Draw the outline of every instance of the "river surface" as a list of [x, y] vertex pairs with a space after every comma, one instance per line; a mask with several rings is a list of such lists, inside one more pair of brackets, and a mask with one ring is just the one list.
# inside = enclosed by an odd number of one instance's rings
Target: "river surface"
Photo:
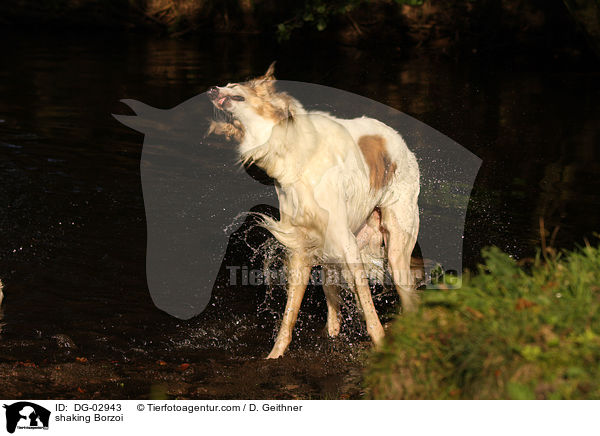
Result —
[[[404, 56], [388, 49], [379, 51], [321, 45], [286, 48], [251, 37], [181, 40], [107, 34], [94, 36], [11, 36], [0, 62], [0, 268], [5, 297], [0, 324], [0, 397], [70, 398], [361, 398], [360, 374], [369, 340], [351, 307], [344, 312], [349, 319], [339, 340], [331, 341], [323, 337], [326, 305], [319, 289], [309, 289], [290, 352], [277, 362], [265, 362], [284, 301], [283, 292], [267, 293], [262, 286], [231, 287], [218, 280], [208, 309], [196, 318], [183, 322], [155, 308], [147, 288], [145, 272], [146, 226], [140, 178], [140, 160], [143, 136], [115, 121], [111, 113], [131, 114], [119, 100], [130, 97], [159, 108], [171, 108], [217, 84], [238, 81], [260, 74], [276, 59], [278, 78], [321, 84], [363, 95], [407, 113], [452, 138], [483, 160], [469, 204], [464, 239], [464, 266], [476, 267], [482, 246], [497, 245], [518, 259], [534, 255], [540, 244], [540, 217], [547, 231], [547, 242], [558, 248], [572, 248], [594, 238], [600, 212], [600, 72], [588, 66], [491, 59], [460, 61], [424, 56]], [[245, 241], [232, 240], [227, 255], [235, 265], [250, 259]], [[384, 313], [396, 299], [386, 294], [377, 300]]]

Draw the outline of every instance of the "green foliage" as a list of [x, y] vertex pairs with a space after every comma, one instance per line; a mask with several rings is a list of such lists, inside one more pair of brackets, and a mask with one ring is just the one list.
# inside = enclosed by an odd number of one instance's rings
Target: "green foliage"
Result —
[[308, 25], [313, 27], [319, 31], [323, 31], [327, 26], [331, 18], [338, 15], [344, 14], [349, 12], [362, 3], [370, 0], [336, 0], [332, 1], [318, 0], [308, 0], [298, 9], [293, 17], [285, 22], [278, 24], [277, 29], [279, 40], [285, 40], [289, 39], [293, 31]]
[[367, 390], [372, 398], [439, 399], [461, 398], [466, 399], [600, 399], [600, 249], [587, 246], [578, 251], [553, 257], [544, 261], [539, 254], [527, 270], [497, 248], [484, 250], [485, 263], [473, 277], [463, 277], [462, 289], [426, 291], [420, 312], [402, 316], [395, 320], [381, 349], [371, 356], [365, 379]]
[[[295, 30], [305, 27], [311, 27], [319, 31], [325, 30], [330, 22], [334, 17], [350, 13], [354, 9], [363, 4], [369, 4], [377, 3], [377, 0], [335, 0], [331, 1], [323, 0], [307, 0], [303, 2], [299, 2], [300, 6], [296, 10], [293, 17], [288, 20], [277, 25], [277, 34], [280, 41], [289, 39]], [[396, 5], [421, 6], [425, 3], [425, 0], [392, 0]], [[464, 0], [470, 3], [478, 0]]]

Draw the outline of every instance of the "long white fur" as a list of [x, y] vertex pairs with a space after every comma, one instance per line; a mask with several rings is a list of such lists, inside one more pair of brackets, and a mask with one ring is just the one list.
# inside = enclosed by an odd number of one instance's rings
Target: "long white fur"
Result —
[[[413, 309], [415, 304], [414, 283], [409, 271], [410, 256], [415, 244], [419, 223], [417, 200], [419, 193], [419, 171], [416, 159], [399, 134], [388, 126], [373, 118], [339, 119], [329, 113], [305, 110], [297, 100], [274, 90], [272, 71], [272, 67], [267, 74], [249, 85], [231, 84], [218, 89], [218, 98], [214, 99], [216, 106], [229, 112], [243, 125], [244, 135], [238, 150], [242, 161], [250, 161], [262, 168], [274, 179], [280, 204], [280, 220], [264, 217], [264, 225], [289, 251], [288, 301], [278, 336], [269, 358], [279, 358], [288, 347], [311, 268], [314, 264], [337, 265], [352, 274], [351, 281], [367, 323], [367, 329], [375, 343], [380, 343], [384, 333], [374, 308], [366, 279], [360, 275], [376, 266], [381, 267], [386, 256], [404, 308]], [[367, 135], [378, 135], [384, 139], [389, 158], [395, 165], [395, 173], [383, 188], [375, 190], [370, 186], [369, 167], [358, 145], [359, 138]], [[339, 290], [330, 285], [325, 287], [328, 309], [327, 331], [333, 336], [339, 332]], [[261, 103], [279, 109], [283, 117], [266, 117]], [[216, 102], [231, 95], [242, 95], [246, 101], [227, 100], [225, 108]]]

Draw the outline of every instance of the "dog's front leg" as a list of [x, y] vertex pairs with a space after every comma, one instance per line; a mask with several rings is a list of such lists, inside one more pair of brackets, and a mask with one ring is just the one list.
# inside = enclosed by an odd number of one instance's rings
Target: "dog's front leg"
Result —
[[287, 301], [281, 325], [273, 348], [267, 358], [272, 359], [277, 358], [283, 355], [291, 341], [293, 329], [296, 322], [301, 304], [310, 276], [312, 266], [306, 257], [302, 253], [296, 252], [290, 255], [288, 266], [288, 282]]

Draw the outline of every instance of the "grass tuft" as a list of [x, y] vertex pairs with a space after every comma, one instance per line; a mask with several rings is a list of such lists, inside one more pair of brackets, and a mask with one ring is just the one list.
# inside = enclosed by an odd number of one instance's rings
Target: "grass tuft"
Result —
[[539, 254], [526, 269], [496, 247], [488, 248], [483, 253], [485, 261], [472, 276], [464, 276], [462, 289], [426, 291], [421, 308], [417, 313], [405, 315], [394, 320], [383, 346], [371, 355], [364, 377], [369, 397], [380, 399], [600, 399], [600, 249], [586, 246], [579, 250], [543, 258]]

